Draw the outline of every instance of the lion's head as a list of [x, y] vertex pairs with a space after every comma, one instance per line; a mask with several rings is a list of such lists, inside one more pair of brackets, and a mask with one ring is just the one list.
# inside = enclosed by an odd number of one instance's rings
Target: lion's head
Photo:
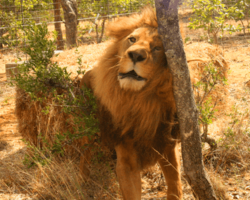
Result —
[[129, 17], [124, 17], [110, 23], [107, 28], [106, 34], [114, 38], [101, 57], [96, 67], [93, 68], [90, 73], [92, 75], [87, 77], [91, 77], [91, 86], [95, 94], [101, 105], [105, 107], [112, 115], [114, 126], [120, 127], [123, 135], [130, 130], [134, 130], [139, 138], [143, 137], [149, 140], [153, 137], [160, 123], [170, 121], [175, 112], [175, 104], [172, 89], [172, 77], [168, 68], [161, 39], [158, 34], [156, 14], [152, 8], [146, 8], [139, 14], [135, 14]]
[[118, 75], [118, 79], [121, 87], [126, 90], [141, 90], [148, 83], [157, 76], [158, 72], [162, 67], [166, 66], [166, 59], [165, 59], [163, 46], [159, 34], [158, 36], [157, 28], [151, 27], [141, 27], [136, 29], [130, 34], [122, 40], [121, 45], [118, 56], [120, 56]]
[[160, 68], [166, 67], [166, 60], [163, 47], [162, 42], [157, 30], [157, 23], [156, 19], [155, 14], [152, 8], [145, 8], [141, 14], [137, 14], [132, 16], [128, 18], [123, 18], [112, 23], [108, 26], [107, 31], [108, 35], [114, 37], [119, 44], [119, 48], [117, 54], [119, 60], [118, 64], [119, 68], [117, 76], [121, 88], [126, 90], [130, 90], [139, 91], [145, 86], [150, 83], [151, 80], [155, 78], [162, 69]]

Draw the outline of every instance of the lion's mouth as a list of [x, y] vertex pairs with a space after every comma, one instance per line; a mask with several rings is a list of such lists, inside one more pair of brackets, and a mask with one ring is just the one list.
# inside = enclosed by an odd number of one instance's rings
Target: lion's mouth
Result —
[[140, 81], [146, 80], [146, 79], [140, 76], [133, 70], [132, 71], [125, 73], [119, 73], [119, 78], [121, 79], [128, 78], [132, 78], [137, 80]]

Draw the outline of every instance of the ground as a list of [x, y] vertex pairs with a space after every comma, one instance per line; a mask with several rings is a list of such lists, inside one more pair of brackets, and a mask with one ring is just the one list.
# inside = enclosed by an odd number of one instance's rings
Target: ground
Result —
[[[21, 140], [21, 136], [17, 130], [17, 122], [15, 114], [15, 88], [8, 84], [5, 72], [5, 63], [14, 62], [15, 60], [14, 52], [10, 52], [0, 54], [0, 187], [0, 199], [38, 199], [35, 188], [32, 194], [31, 187], [26, 180], [17, 180], [16, 174], [18, 170], [24, 174], [18, 174], [18, 177], [32, 176], [37, 177], [40, 179], [42, 175], [38, 173], [35, 169], [25, 167], [22, 163], [27, 147]], [[242, 106], [244, 101], [246, 106], [241, 107], [242, 113], [249, 109], [250, 96], [248, 82], [250, 79], [250, 51], [249, 40], [245, 40], [245, 45], [236, 46], [229, 46], [223, 49], [224, 58], [228, 62], [230, 69], [228, 76], [228, 100], [228, 110], [231, 105], [237, 104]], [[212, 162], [206, 166], [211, 177], [215, 177], [223, 186], [230, 199], [237, 199], [246, 200], [250, 199], [250, 181], [249, 160], [241, 159], [245, 161], [237, 164], [234, 161], [232, 166], [225, 166], [225, 170], [211, 169], [208, 165], [213, 165]], [[158, 166], [142, 173], [142, 193], [143, 199], [164, 199], [166, 189], [163, 187], [164, 180]], [[219, 139], [224, 137], [223, 131], [228, 125], [228, 118], [226, 117], [219, 117], [210, 127], [210, 136]], [[76, 64], [76, 58], [78, 55], [75, 50], [70, 50], [55, 58], [55, 61], [59, 61], [61, 65], [68, 66], [69, 70], [73, 71]], [[96, 49], [96, 43], [91, 47], [80, 47], [78, 51], [85, 56], [83, 65], [88, 66], [94, 65], [97, 58], [97, 53], [93, 54], [91, 48]], [[99, 197], [99, 199], [113, 199], [120, 196], [115, 177], [113, 178], [115, 191], [109, 191], [108, 195]], [[184, 177], [182, 176], [184, 197], [185, 200], [193, 200], [192, 193]], [[105, 48], [105, 44], [99, 44], [98, 49], [100, 51]], [[189, 45], [195, 45], [190, 42], [185, 47]], [[207, 151], [206, 145], [203, 152]], [[31, 177], [26, 179], [34, 180]], [[236, 151], [239, 151], [236, 147]], [[247, 136], [249, 141], [249, 136]]]

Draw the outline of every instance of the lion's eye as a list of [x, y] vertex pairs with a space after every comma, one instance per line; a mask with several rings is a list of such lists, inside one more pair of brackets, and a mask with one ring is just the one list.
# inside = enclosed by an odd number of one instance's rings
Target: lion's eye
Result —
[[129, 38], [128, 38], [131, 43], [135, 43], [136, 42], [136, 38], [132, 37], [131, 37]]
[[158, 47], [154, 47], [153, 51], [160, 51], [161, 49], [161, 47], [157, 46]]

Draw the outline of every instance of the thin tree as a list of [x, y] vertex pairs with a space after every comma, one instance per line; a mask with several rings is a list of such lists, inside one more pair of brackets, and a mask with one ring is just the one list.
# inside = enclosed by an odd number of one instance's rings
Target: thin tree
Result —
[[77, 42], [77, 4], [76, 0], [61, 0], [61, 4], [64, 11], [64, 15], [66, 31], [66, 43], [69, 49], [75, 46], [76, 46]]
[[195, 197], [200, 200], [216, 200], [216, 197], [208, 177], [205, 171], [202, 156], [202, 152], [200, 134], [198, 120], [199, 113], [195, 104], [193, 92], [192, 90], [190, 76], [182, 41], [179, 28], [178, 7], [179, 0], [155, 0], [156, 9], [158, 21], [158, 30], [163, 42], [167, 59], [173, 78], [173, 85], [174, 95], [177, 107], [177, 112], [180, 128], [181, 135], [182, 153], [184, 169], [187, 179], [194, 192]]
[[54, 12], [54, 17], [55, 29], [57, 33], [57, 50], [62, 50], [64, 49], [63, 34], [62, 36], [61, 24], [62, 18], [61, 20], [60, 4], [60, 0], [53, 0]]

